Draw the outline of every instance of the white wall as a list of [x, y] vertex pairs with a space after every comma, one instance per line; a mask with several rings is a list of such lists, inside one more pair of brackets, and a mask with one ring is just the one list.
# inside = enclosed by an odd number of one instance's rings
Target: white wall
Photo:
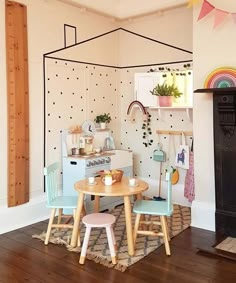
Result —
[[[195, 182], [196, 200], [192, 206], [192, 225], [198, 227], [215, 231], [215, 192], [214, 169], [213, 127], [213, 111], [212, 94], [194, 94], [194, 139], [195, 163]], [[235, 51], [236, 49], [235, 32], [236, 26], [230, 16], [217, 28], [213, 30], [214, 14], [213, 12], [197, 23], [197, 19], [201, 5], [196, 5], [194, 9], [193, 30], [194, 72], [194, 89], [203, 88], [206, 77], [215, 69], [219, 67], [228, 66], [235, 67], [236, 63]], [[234, 2], [234, 7], [229, 7], [229, 1], [211, 1], [212, 4], [221, 9], [228, 11], [236, 11], [236, 5]]]
[[[0, 212], [1, 216], [0, 225], [0, 233], [21, 227], [48, 217], [48, 210], [45, 209], [45, 195], [43, 192], [43, 117], [43, 68], [42, 63], [43, 54], [60, 48], [64, 47], [64, 24], [72, 25], [77, 27], [77, 33], [78, 42], [105, 32], [112, 30], [117, 27], [117, 23], [113, 22], [108, 18], [80, 11], [76, 8], [59, 2], [55, 0], [43, 1], [22, 0], [20, 2], [27, 5], [28, 19], [28, 38], [29, 60], [30, 126], [30, 202], [20, 206], [12, 208], [7, 208], [7, 149], [6, 82], [6, 76], [4, 67], [0, 69], [0, 75], [1, 91], [0, 96], [1, 108], [0, 115], [2, 126], [0, 128], [1, 133], [0, 146], [1, 157], [0, 162], [1, 175], [0, 180]], [[171, 11], [160, 18], [146, 18], [140, 19], [131, 23], [123, 23], [124, 27], [171, 44], [187, 49], [191, 50], [192, 45], [191, 30], [191, 10], [185, 10], [184, 8]], [[0, 0], [0, 62], [1, 66], [5, 66], [5, 44], [4, 31], [5, 27], [4, 16], [4, 0]], [[119, 94], [121, 103], [125, 102], [128, 103], [133, 100], [133, 85], [130, 86], [129, 76], [126, 76], [125, 87], [123, 90], [128, 91], [127, 95]], [[174, 31], [173, 22], [181, 29], [182, 33], [177, 35]], [[125, 124], [123, 124], [123, 134], [120, 135], [125, 143], [127, 139], [126, 136]], [[148, 149], [146, 158], [148, 160], [152, 150]], [[143, 176], [149, 178], [147, 171]], [[120, 113], [128, 106], [124, 105]], [[116, 57], [123, 62], [124, 58]], [[129, 128], [135, 129], [131, 124]], [[7, 225], [4, 220], [8, 218]], [[159, 28], [162, 24], [165, 28]], [[131, 49], [130, 57], [133, 54]], [[145, 153], [142, 147], [141, 151]]]
[[[55, 0], [46, 1], [42, 0], [33, 1], [31, 0], [22, 0], [21, 3], [27, 5], [28, 27], [29, 73], [29, 87], [30, 119], [30, 202], [26, 204], [12, 208], [7, 208], [7, 134], [6, 81], [6, 72], [4, 67], [0, 67], [0, 82], [1, 86], [0, 99], [0, 119], [1, 123], [0, 132], [0, 152], [1, 156], [0, 163], [0, 213], [1, 217], [0, 224], [0, 233], [14, 229], [47, 218], [49, 214], [45, 207], [45, 195], [43, 192], [43, 117], [43, 54], [64, 47], [64, 24], [72, 25], [77, 27], [77, 33], [78, 42], [110, 30], [114, 29], [115, 23], [104, 17], [88, 13], [81, 12], [76, 8]], [[0, 65], [5, 66], [5, 2], [4, 0], [0, 0]]]

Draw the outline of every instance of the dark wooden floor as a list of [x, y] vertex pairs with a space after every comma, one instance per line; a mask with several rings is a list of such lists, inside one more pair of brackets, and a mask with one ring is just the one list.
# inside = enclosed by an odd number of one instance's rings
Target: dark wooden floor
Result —
[[72, 252], [68, 252], [65, 247], [50, 244], [46, 246], [37, 239], [32, 239], [31, 235], [45, 230], [47, 222], [41, 222], [0, 236], [0, 282], [8, 283], [25, 282], [49, 282], [58, 283], [63, 282], [98, 283], [103, 282], [130, 283], [179, 282], [183, 283], [198, 282], [215, 282], [230, 283], [236, 282], [236, 262], [228, 259], [212, 256], [198, 252], [197, 247], [200, 245], [211, 245], [215, 239], [214, 233], [196, 228], [189, 228], [174, 238], [171, 242], [172, 256], [166, 257], [163, 246], [153, 252], [142, 260], [132, 266], [124, 273], [103, 266], [87, 260], [84, 266], [80, 266], [78, 262], [79, 254]]

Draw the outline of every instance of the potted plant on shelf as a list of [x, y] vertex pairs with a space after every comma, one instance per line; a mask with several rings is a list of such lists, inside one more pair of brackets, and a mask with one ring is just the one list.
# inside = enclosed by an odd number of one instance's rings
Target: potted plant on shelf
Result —
[[153, 94], [151, 95], [155, 95], [159, 97], [159, 106], [163, 107], [167, 107], [172, 106], [172, 99], [173, 97], [176, 98], [180, 97], [182, 94], [179, 90], [173, 83], [169, 85], [165, 82], [162, 84], [157, 84], [152, 91], [149, 91]]
[[105, 114], [97, 115], [94, 120], [94, 121], [99, 124], [100, 124], [100, 128], [103, 129], [107, 128], [106, 127], [106, 124], [110, 123], [112, 119], [111, 118], [110, 113], [103, 113]]

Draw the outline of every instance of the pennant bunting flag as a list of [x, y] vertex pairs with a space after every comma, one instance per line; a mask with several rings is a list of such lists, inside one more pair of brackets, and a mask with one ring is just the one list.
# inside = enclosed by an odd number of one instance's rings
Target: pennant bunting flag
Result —
[[207, 15], [213, 10], [216, 8], [211, 4], [208, 1], [204, 0], [203, 4], [202, 5], [200, 13], [198, 19], [198, 21], [205, 17]]
[[236, 13], [231, 13], [233, 19], [235, 24], [236, 24]]
[[[215, 10], [214, 20], [214, 24], [213, 28], [215, 28], [217, 27], [223, 22], [227, 15], [231, 15], [235, 24], [236, 24], [236, 12], [230, 12], [223, 10], [219, 9], [206, 0], [203, 0], [203, 1], [199, 15], [197, 21], [201, 20], [211, 12], [214, 10]], [[196, 4], [200, 2], [202, 0], [189, 0], [188, 3], [188, 7], [191, 7]]]
[[215, 13], [214, 24], [213, 28], [215, 28], [222, 23], [222, 22], [229, 13], [230, 12], [223, 11], [219, 9], [215, 9]]
[[187, 7], [189, 8], [196, 4], [197, 4], [202, 0], [189, 0], [188, 2], [188, 6]]

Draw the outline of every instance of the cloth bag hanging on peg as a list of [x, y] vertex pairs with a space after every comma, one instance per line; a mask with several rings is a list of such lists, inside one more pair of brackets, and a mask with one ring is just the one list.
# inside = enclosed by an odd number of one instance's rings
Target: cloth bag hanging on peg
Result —
[[166, 160], [166, 155], [164, 151], [162, 149], [162, 144], [160, 143], [157, 144], [157, 148], [158, 149], [154, 150], [153, 155], [153, 160], [159, 162], [165, 162]]
[[189, 147], [186, 143], [186, 141], [184, 133], [182, 131], [181, 135], [181, 139], [180, 144], [176, 152], [175, 166], [185, 169], [189, 169]]

